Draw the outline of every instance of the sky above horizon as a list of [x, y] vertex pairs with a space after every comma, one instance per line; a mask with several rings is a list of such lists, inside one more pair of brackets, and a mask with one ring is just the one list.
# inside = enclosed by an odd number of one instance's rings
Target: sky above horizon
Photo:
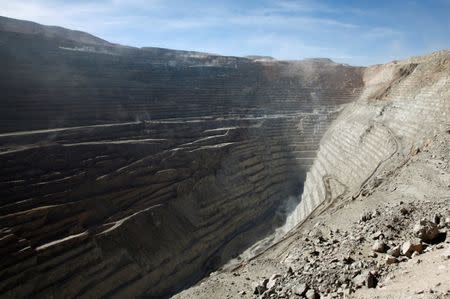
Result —
[[450, 0], [393, 1], [353, 0], [332, 1], [328, 0], [233, 0], [226, 1], [200, 0], [102, 0], [94, 1], [42, 0], [12, 1], [0, 0], [0, 15], [32, 21], [47, 25], [55, 25], [87, 32], [112, 42], [139, 47], [149, 46], [185, 50], [191, 50], [235, 56], [258, 55], [270, 56], [280, 59], [299, 59], [315, 57], [326, 57], [338, 62], [356, 65], [369, 65], [450, 48]]

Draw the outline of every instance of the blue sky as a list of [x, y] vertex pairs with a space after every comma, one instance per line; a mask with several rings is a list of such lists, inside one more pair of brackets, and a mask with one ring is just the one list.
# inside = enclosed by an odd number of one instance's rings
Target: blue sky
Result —
[[344, 0], [340, 1], [320, 0], [231, 0], [227, 1], [201, 0], [106, 0], [92, 1], [32, 0], [22, 1], [0, 0], [0, 15], [29, 20], [48, 25], [56, 25], [86, 31], [109, 41], [138, 47], [149, 46], [202, 51], [227, 55], [243, 56], [248, 55], [268, 55], [280, 59], [301, 59], [311, 57], [328, 57], [336, 61], [357, 65], [375, 64], [422, 54], [450, 47], [450, 0], [392, 1], [376, 0]]

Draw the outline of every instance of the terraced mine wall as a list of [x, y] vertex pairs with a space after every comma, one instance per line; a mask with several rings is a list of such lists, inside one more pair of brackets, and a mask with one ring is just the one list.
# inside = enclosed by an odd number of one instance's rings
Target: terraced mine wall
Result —
[[[396, 169], [403, 166], [415, 153], [426, 147], [435, 134], [450, 132], [450, 67], [449, 52], [436, 52], [430, 56], [418, 57], [403, 61], [368, 67], [364, 73], [365, 88], [358, 100], [346, 107], [324, 136], [321, 142], [316, 160], [307, 175], [301, 202], [291, 217], [296, 221], [286, 224], [291, 228], [314, 211], [334, 204], [338, 198], [349, 196], [354, 198], [367, 195], [370, 191], [387, 177], [394, 174]], [[404, 190], [405, 194], [415, 191]]]
[[289, 197], [301, 195], [307, 172], [312, 164], [322, 136], [344, 105], [359, 97], [363, 83], [363, 69], [336, 64], [328, 60], [310, 60], [298, 62], [257, 62], [248, 59], [160, 49], [137, 49], [100, 42], [82, 43], [71, 34], [40, 34], [45, 27], [29, 32], [9, 31], [0, 26], [0, 87], [2, 91], [0, 98], [0, 249], [2, 254], [0, 274], [0, 298], [89, 298], [110, 297], [120, 298], [165, 296], [196, 281], [283, 223], [283, 207]]

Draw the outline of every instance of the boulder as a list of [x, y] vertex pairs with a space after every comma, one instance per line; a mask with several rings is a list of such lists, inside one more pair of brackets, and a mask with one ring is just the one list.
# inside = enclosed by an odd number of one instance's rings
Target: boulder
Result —
[[416, 240], [411, 240], [413, 241], [408, 241], [404, 243], [403, 244], [401, 250], [402, 255], [409, 257], [416, 251], [420, 253], [424, 252], [423, 251], [423, 246], [421, 242]]
[[301, 296], [305, 295], [308, 289], [308, 286], [306, 284], [302, 283], [301, 283], [297, 285], [293, 288], [293, 293], [297, 295]]
[[425, 219], [421, 219], [414, 227], [413, 231], [415, 236], [426, 242], [433, 241], [439, 234], [439, 229], [436, 223], [433, 222]]
[[319, 296], [315, 290], [311, 289], [307, 291], [305, 295], [306, 298], [309, 299], [318, 299], [319, 297]]
[[372, 247], [372, 250], [375, 252], [381, 253], [385, 253], [387, 248], [385, 247], [387, 247], [384, 241], [382, 240], [379, 240], [375, 241]]

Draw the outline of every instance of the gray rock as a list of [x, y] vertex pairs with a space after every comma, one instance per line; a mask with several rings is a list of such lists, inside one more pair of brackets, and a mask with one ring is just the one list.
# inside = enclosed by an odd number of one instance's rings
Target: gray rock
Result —
[[267, 286], [269, 280], [268, 279], [264, 279], [261, 283], [253, 283], [252, 287], [253, 291], [253, 294], [257, 295], [261, 295], [267, 290], [266, 286]]
[[415, 236], [419, 238], [424, 241], [433, 241], [439, 234], [439, 229], [436, 223], [433, 222], [425, 219], [421, 219], [414, 227], [413, 231]]
[[450, 227], [450, 217], [446, 217], [444, 223], [447, 227]]
[[305, 295], [306, 291], [307, 293], [308, 287], [306, 284], [302, 283], [299, 283], [301, 284], [295, 286], [293, 289], [293, 293], [297, 295], [301, 296]]
[[281, 275], [279, 274], [273, 274], [269, 279], [266, 285], [266, 288], [269, 290], [273, 289], [276, 285], [280, 279]]
[[376, 285], [376, 279], [374, 275], [369, 271], [366, 271], [356, 276], [353, 280], [354, 285], [357, 287], [367, 286], [369, 288], [374, 288]]
[[384, 239], [384, 236], [382, 232], [380, 231], [375, 232], [372, 236], [371, 236], [373, 240], [382, 239]]
[[318, 299], [319, 297], [319, 296], [315, 290], [311, 289], [307, 291], [305, 295], [306, 298], [309, 299]]
[[384, 253], [386, 252], [386, 245], [384, 241], [382, 240], [378, 240], [376, 241], [375, 241], [372, 247], [373, 252]]

